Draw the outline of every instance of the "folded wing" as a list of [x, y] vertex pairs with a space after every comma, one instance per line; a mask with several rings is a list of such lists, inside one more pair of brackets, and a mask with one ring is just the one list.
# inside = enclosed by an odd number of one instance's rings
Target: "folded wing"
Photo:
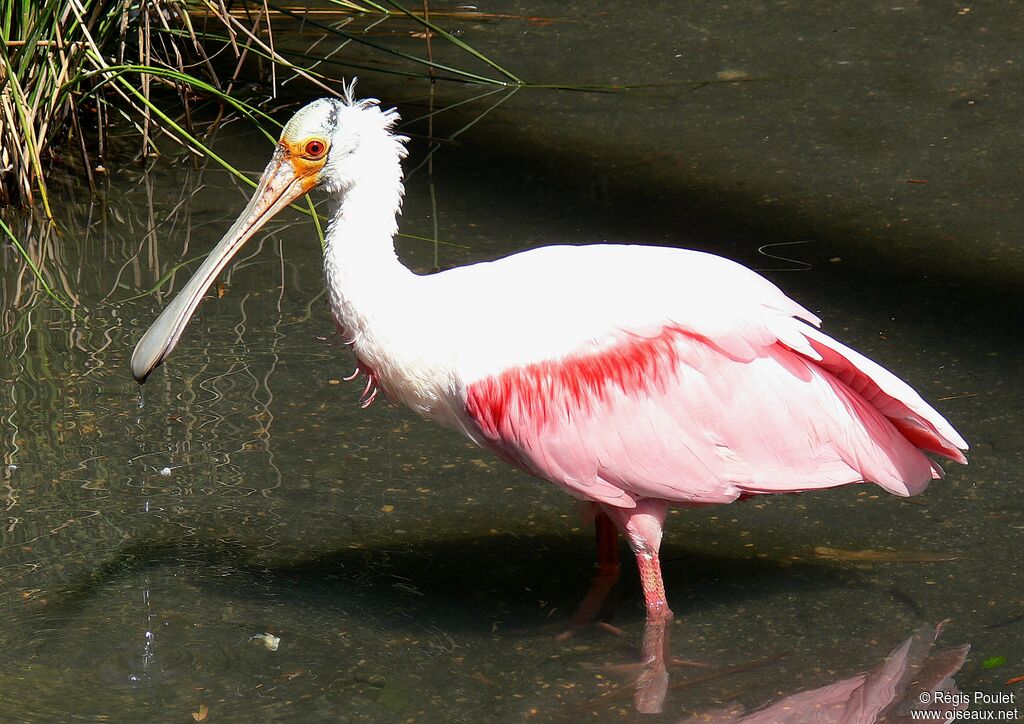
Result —
[[730, 285], [730, 302], [700, 315], [685, 309], [667, 310], [667, 322], [619, 327], [562, 355], [510, 367], [465, 383], [463, 397], [467, 426], [474, 439], [535, 474], [561, 485], [578, 497], [631, 508], [638, 499], [654, 498], [695, 505], [729, 502], [742, 495], [809, 490], [871, 480], [896, 495], [914, 495], [943, 472], [923, 451], [964, 463], [965, 440], [908, 385], [877, 364], [805, 323], [818, 320], [757, 274], [713, 256], [698, 254], [703, 282], [721, 261]]

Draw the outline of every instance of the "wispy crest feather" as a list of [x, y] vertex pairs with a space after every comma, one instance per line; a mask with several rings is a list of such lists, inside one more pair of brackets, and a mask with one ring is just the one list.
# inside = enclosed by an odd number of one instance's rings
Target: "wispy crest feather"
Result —
[[[377, 98], [369, 98], [358, 99], [355, 95], [355, 89], [358, 79], [357, 77], [353, 76], [348, 83], [342, 83], [342, 102], [347, 106], [354, 109], [363, 110], [373, 108], [379, 108], [380, 102]], [[386, 122], [386, 128], [391, 131], [400, 119], [397, 108], [393, 107], [389, 109], [380, 111]], [[404, 137], [398, 137], [403, 142], [408, 139]]]

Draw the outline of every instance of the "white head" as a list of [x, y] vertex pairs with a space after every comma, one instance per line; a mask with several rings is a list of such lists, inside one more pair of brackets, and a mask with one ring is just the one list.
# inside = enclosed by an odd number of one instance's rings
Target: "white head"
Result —
[[330, 193], [343, 193], [359, 178], [384, 163], [397, 162], [407, 154], [404, 145], [407, 138], [393, 134], [393, 126], [399, 119], [396, 109], [382, 110], [375, 99], [356, 100], [352, 95], [352, 86], [347, 86], [344, 99], [324, 98], [312, 102], [298, 111], [283, 128], [278, 151], [289, 157], [296, 173], [316, 173], [314, 186], [320, 186]]
[[249, 203], [195, 274], [155, 321], [136, 346], [131, 363], [133, 375], [140, 383], [170, 354], [206, 290], [238, 250], [271, 218], [293, 201], [318, 187], [344, 198], [362, 177], [386, 174], [401, 188], [397, 165], [405, 154], [405, 137], [393, 135], [392, 129], [399, 117], [395, 109], [381, 110], [376, 99], [356, 100], [353, 95], [354, 82], [346, 87], [343, 99], [324, 98], [314, 101], [299, 110], [285, 126], [274, 152]]

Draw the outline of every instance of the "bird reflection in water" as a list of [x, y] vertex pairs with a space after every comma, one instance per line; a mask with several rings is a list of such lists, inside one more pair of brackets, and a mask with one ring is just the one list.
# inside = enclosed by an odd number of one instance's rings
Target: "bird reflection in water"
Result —
[[[796, 693], [749, 713], [738, 703], [703, 712], [687, 720], [687, 724], [707, 723], [720, 724], [846, 724], [899, 723], [922, 720], [951, 721], [957, 711], [968, 709], [968, 700], [959, 690], [953, 677], [962, 667], [970, 648], [968, 644], [936, 649], [934, 644], [944, 628], [940, 625], [923, 625], [872, 669], [815, 689]], [[724, 668], [714, 667], [671, 685], [665, 662], [674, 662], [669, 649], [669, 627], [662, 621], [648, 620], [643, 639], [640, 672], [634, 683], [633, 695], [636, 711], [649, 714], [662, 712], [669, 690], [693, 686], [709, 680], [739, 673], [768, 664], [770, 659]], [[613, 693], [594, 704], [619, 698]]]

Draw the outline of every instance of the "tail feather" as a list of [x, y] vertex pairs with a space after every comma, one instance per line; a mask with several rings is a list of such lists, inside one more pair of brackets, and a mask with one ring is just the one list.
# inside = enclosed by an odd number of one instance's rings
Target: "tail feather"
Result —
[[802, 325], [804, 335], [820, 358], [816, 363], [846, 385], [885, 416], [904, 437], [916, 447], [963, 464], [968, 464], [963, 452], [970, 447], [944, 417], [929, 405], [906, 383], [878, 364], [808, 325]]

